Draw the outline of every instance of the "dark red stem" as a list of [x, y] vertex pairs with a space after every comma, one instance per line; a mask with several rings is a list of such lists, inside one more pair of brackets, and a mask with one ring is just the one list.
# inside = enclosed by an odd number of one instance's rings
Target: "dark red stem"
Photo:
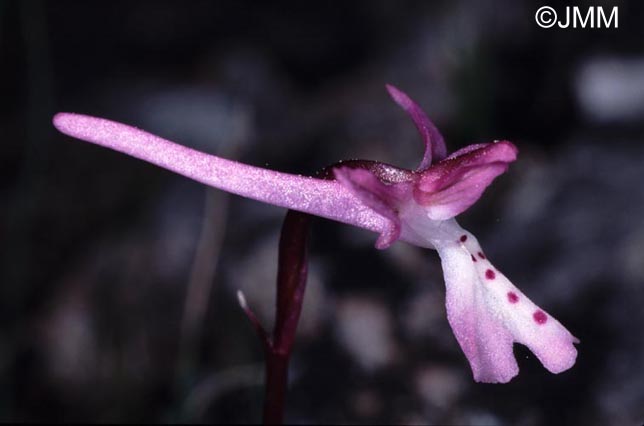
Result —
[[271, 344], [265, 345], [266, 351], [266, 364], [264, 418], [264, 424], [282, 424], [283, 420], [288, 378], [288, 365], [302, 306], [306, 283], [308, 268], [307, 250], [308, 236], [308, 231], [311, 215], [289, 210], [283, 223], [279, 246], [278, 270], [277, 279], [277, 300], [276, 319]]
[[273, 347], [275, 351], [290, 354], [302, 306], [308, 271], [308, 259], [307, 255], [308, 233], [311, 216], [297, 211], [289, 210], [286, 216], [282, 227], [279, 248], [277, 282], [277, 300], [276, 319], [273, 334]]
[[278, 272], [277, 279], [277, 303], [275, 324], [273, 333], [270, 337], [247, 304], [242, 294], [238, 295], [241, 305], [254, 327], [264, 347], [266, 360], [265, 377], [264, 424], [283, 424], [285, 402], [288, 380], [288, 365], [303, 302], [308, 269], [307, 253], [308, 231], [311, 216], [307, 214], [289, 210], [283, 223], [279, 246]]
[[265, 394], [263, 418], [264, 425], [279, 425], [283, 423], [285, 402], [288, 378], [288, 367], [290, 354], [284, 354], [273, 351], [267, 351], [265, 363]]

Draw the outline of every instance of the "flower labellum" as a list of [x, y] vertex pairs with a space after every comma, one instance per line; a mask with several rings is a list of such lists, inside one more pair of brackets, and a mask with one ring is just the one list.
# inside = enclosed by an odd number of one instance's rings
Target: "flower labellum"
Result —
[[65, 134], [128, 154], [219, 189], [264, 202], [342, 222], [379, 233], [375, 247], [383, 250], [399, 239], [419, 246], [438, 250], [445, 276], [447, 317], [456, 337], [469, 362], [476, 382], [505, 383], [518, 374], [518, 366], [512, 350], [514, 342], [525, 344], [551, 373], [559, 373], [572, 367], [576, 361], [578, 340], [553, 317], [533, 303], [490, 263], [474, 236], [460, 227], [453, 217], [466, 210], [479, 199], [487, 186], [516, 160], [518, 149], [507, 141], [470, 145], [449, 155], [442, 136], [420, 107], [404, 93], [387, 84], [390, 95], [409, 115], [419, 131], [426, 149], [417, 170], [407, 170], [374, 161], [349, 161], [340, 163], [331, 169], [333, 180], [287, 174], [243, 164], [193, 150], [135, 128], [105, 119], [70, 113], [59, 113], [54, 118], [54, 126]]

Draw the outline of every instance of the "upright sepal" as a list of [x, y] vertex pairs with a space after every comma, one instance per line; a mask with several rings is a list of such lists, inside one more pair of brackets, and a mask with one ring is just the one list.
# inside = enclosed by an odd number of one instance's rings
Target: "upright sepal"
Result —
[[386, 88], [393, 100], [407, 112], [417, 128], [425, 144], [425, 151], [421, 162], [417, 170], [423, 170], [429, 167], [432, 163], [437, 162], [443, 159], [447, 156], [447, 149], [444, 140], [442, 136], [436, 127], [429, 119], [420, 106], [417, 104], [406, 94], [392, 85], [387, 84]]

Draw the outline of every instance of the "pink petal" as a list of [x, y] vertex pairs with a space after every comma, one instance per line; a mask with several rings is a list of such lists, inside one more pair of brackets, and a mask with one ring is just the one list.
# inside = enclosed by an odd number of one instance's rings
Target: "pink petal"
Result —
[[470, 364], [476, 381], [491, 383], [506, 383], [518, 374], [519, 369], [513, 354], [512, 345], [516, 342], [526, 345], [550, 372], [559, 373], [572, 367], [576, 361], [577, 351], [573, 344], [580, 342], [554, 318], [538, 307], [519, 290], [501, 273], [492, 266], [483, 253], [477, 241], [471, 234], [463, 232], [466, 237], [465, 242], [456, 236], [454, 241], [437, 248], [441, 257], [446, 283], [446, 303], [448, 319], [456, 337]]
[[495, 143], [478, 145], [464, 148], [451, 156], [423, 171], [414, 192], [414, 196], [417, 202], [426, 207], [428, 216], [434, 220], [446, 220], [463, 212], [478, 200], [487, 186], [499, 175], [506, 171], [509, 163], [515, 160], [518, 151], [512, 143], [505, 141]]
[[389, 226], [390, 221], [372, 210], [353, 195], [353, 192], [337, 182], [277, 172], [224, 159], [185, 147], [130, 126], [104, 119], [69, 113], [59, 113], [54, 118], [53, 123], [58, 130], [70, 136], [116, 150], [175, 172], [210, 186], [239, 195], [264, 202], [332, 219], [380, 233]]
[[422, 137], [425, 144], [425, 152], [418, 170], [423, 170], [430, 166], [433, 162], [437, 162], [443, 159], [447, 156], [447, 149], [443, 137], [421, 108], [407, 95], [392, 85], [387, 84], [386, 88], [394, 101], [406, 111], [413, 121]]
[[401, 223], [398, 214], [398, 207], [405, 198], [410, 198], [409, 195], [411, 191], [411, 183], [385, 184], [380, 180], [371, 172], [362, 168], [339, 167], [334, 169], [334, 173], [337, 181], [347, 188], [368, 207], [389, 220], [387, 227], [383, 230], [376, 243], [377, 249], [384, 249], [388, 247], [400, 237], [401, 229]]

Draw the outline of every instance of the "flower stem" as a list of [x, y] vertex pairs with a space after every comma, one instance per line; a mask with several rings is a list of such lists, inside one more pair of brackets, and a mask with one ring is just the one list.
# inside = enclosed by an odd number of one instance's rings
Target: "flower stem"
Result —
[[281, 424], [283, 420], [285, 400], [288, 380], [288, 364], [302, 307], [308, 271], [307, 245], [308, 239], [308, 232], [311, 216], [297, 211], [289, 210], [283, 224], [280, 238], [277, 281], [276, 317], [271, 344], [265, 345], [266, 351], [266, 373], [264, 415], [264, 424]]
[[266, 355], [265, 378], [265, 396], [263, 418], [264, 425], [277, 425], [283, 423], [285, 400], [287, 388], [289, 355], [272, 351], [267, 351]]
[[264, 424], [283, 424], [285, 402], [288, 380], [288, 365], [303, 302], [308, 270], [307, 250], [308, 232], [311, 216], [297, 211], [289, 210], [283, 224], [280, 238], [277, 281], [276, 316], [274, 329], [271, 336], [267, 333], [247, 303], [243, 294], [238, 291], [238, 297], [240, 305], [253, 325], [263, 345], [265, 353], [265, 381]]

